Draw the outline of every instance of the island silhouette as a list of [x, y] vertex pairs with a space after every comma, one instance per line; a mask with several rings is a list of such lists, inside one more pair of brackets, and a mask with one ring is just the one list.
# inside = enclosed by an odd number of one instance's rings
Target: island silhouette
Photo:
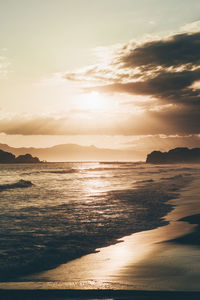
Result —
[[8, 152], [1, 150], [0, 151], [0, 163], [6, 163], [4, 164], [15, 163], [41, 163], [41, 162], [38, 157], [34, 157], [30, 154], [20, 155], [16, 157], [15, 155], [9, 152]]
[[148, 163], [159, 164], [178, 163], [200, 163], [200, 148], [194, 148], [190, 149], [186, 147], [180, 147], [169, 150], [168, 152], [154, 151], [147, 155], [146, 162]]

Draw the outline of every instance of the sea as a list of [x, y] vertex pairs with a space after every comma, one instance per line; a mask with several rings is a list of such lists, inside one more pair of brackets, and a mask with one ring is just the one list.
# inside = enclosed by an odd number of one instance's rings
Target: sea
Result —
[[200, 165], [189, 164], [163, 165], [156, 165], [139, 162], [68, 162], [64, 163], [14, 164], [0, 164], [0, 282], [11, 281], [19, 277], [54, 268], [61, 264], [93, 252], [102, 247], [118, 243], [120, 238], [138, 232], [148, 230], [167, 225], [164, 215], [173, 210], [173, 206], [168, 200], [178, 197], [180, 191], [193, 180], [199, 178]]

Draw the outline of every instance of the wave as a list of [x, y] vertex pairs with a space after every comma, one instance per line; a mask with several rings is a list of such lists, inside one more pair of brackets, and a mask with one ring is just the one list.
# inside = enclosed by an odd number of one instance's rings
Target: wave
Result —
[[116, 161], [117, 162], [113, 161], [104, 161], [106, 162], [101, 161], [99, 162], [97, 163], [101, 165], [101, 164], [110, 165], [110, 164], [117, 165], [130, 165], [128, 166], [136, 165], [140, 165], [145, 163], [143, 162], [139, 162], [123, 161], [120, 162]]
[[42, 173], [58, 174], [64, 174], [75, 173], [80, 172], [76, 169], [69, 169], [65, 170], [57, 170], [43, 171], [39, 171]]
[[112, 167], [102, 167], [86, 168], [79, 169], [82, 171], [94, 172], [99, 171], [108, 171], [121, 170], [119, 171], [124, 170], [128, 170], [135, 169], [134, 167], [132, 168], [128, 167], [130, 166], [118, 167], [114, 166]]
[[185, 173], [183, 174], [179, 174], [174, 176], [168, 177], [163, 177], [159, 179], [163, 180], [173, 180], [182, 179], [192, 175], [191, 173]]
[[26, 176], [39, 174], [42, 172], [40, 171], [28, 171], [30, 172], [25, 172], [21, 173], [21, 176]]
[[179, 171], [192, 171], [196, 169], [189, 167], [181, 167], [183, 168], [178, 168]]
[[53, 170], [43, 170], [35, 171], [25, 172], [20, 175], [35, 175], [44, 173], [47, 174], [63, 174], [76, 173], [80, 171], [77, 169], [75, 169], [71, 168], [73, 169], [69, 169]]
[[76, 173], [79, 171], [74, 169], [70, 169], [68, 170], [59, 170], [47, 171], [43, 171], [43, 173], [58, 174], [63, 174]]
[[[145, 185], [140, 186], [136, 189], [118, 190], [101, 193], [99, 195], [93, 196], [91, 201], [78, 201], [52, 206], [45, 205], [43, 208], [30, 206], [21, 208], [15, 221], [12, 214], [8, 220], [8, 225], [12, 219], [13, 228], [18, 228], [18, 232], [10, 230], [5, 235], [3, 242], [6, 248], [6, 242], [9, 250], [4, 253], [4, 257], [0, 258], [0, 281], [3, 281], [30, 273], [52, 268], [68, 261], [96, 251], [96, 249], [115, 243], [122, 237], [139, 231], [148, 230], [168, 224], [163, 217], [174, 208], [167, 200], [177, 197], [177, 191], [192, 179], [188, 177], [180, 176], [175, 176], [177, 177], [157, 182], [147, 181]], [[17, 254], [16, 253], [16, 244], [18, 245]]]
[[[101, 167], [103, 168], [99, 167], [97, 168], [85, 168], [80, 170], [85, 171], [90, 171], [88, 172], [93, 171], [95, 172], [96, 171], [105, 171], [118, 170], [118, 168], [116, 167], [104, 167], [106, 168]], [[120, 169], [121, 171], [121, 168]]]
[[7, 189], [23, 188], [27, 188], [33, 185], [34, 184], [30, 181], [27, 181], [22, 179], [20, 180], [19, 181], [15, 183], [7, 184], [0, 185], [0, 191], [9, 190]]
[[151, 183], [155, 181], [152, 179], [148, 179], [146, 180], [139, 180], [135, 182], [137, 183]]

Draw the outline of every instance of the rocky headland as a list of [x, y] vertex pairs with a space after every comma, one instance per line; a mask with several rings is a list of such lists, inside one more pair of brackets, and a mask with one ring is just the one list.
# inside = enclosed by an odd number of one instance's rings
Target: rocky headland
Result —
[[146, 163], [161, 164], [180, 163], [200, 163], [200, 148], [194, 148], [190, 149], [185, 147], [186, 148], [175, 148], [168, 151], [169, 152], [154, 151], [147, 155], [146, 162]]
[[20, 155], [16, 157], [15, 155], [9, 152], [8, 152], [1, 150], [0, 151], [0, 163], [2, 164], [19, 163], [19, 164], [24, 163], [41, 163], [41, 162], [38, 157], [34, 157], [30, 154]]

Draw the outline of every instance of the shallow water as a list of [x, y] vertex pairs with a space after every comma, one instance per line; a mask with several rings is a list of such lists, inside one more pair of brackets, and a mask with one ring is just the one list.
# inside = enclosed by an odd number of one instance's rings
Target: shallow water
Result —
[[[169, 201], [175, 206], [174, 210], [166, 215], [165, 219], [169, 221], [169, 224], [152, 230], [142, 231], [122, 238], [120, 243], [99, 249], [98, 253], [86, 255], [77, 259], [61, 265], [54, 269], [46, 271], [20, 278], [15, 282], [0, 283], [0, 288], [15, 289], [87, 289], [139, 290], [154, 291], [200, 291], [199, 281], [200, 275], [200, 248], [195, 245], [174, 243], [174, 238], [193, 232], [196, 226], [185, 221], [180, 221], [184, 216], [192, 214], [200, 213], [199, 193], [200, 179], [196, 179], [191, 182], [183, 189], [181, 189], [180, 194], [177, 198]], [[193, 295], [188, 295], [184, 293], [179, 299], [187, 299]], [[169, 299], [177, 299], [178, 295], [169, 295]], [[195, 295], [195, 299], [199, 299], [199, 295]]]
[[[199, 167], [192, 165], [171, 165], [157, 166], [140, 163], [100, 163], [58, 163], [31, 165], [1, 165], [0, 184], [0, 237], [1, 241], [0, 254], [0, 280], [5, 281], [26, 274], [52, 268], [67, 261], [95, 251], [95, 249], [115, 242], [119, 238], [132, 233], [158, 227], [167, 223], [163, 218], [165, 214], [171, 210], [172, 206], [167, 203], [168, 199], [175, 198], [180, 189], [199, 174]], [[25, 184], [19, 185], [21, 179], [34, 185]]]

